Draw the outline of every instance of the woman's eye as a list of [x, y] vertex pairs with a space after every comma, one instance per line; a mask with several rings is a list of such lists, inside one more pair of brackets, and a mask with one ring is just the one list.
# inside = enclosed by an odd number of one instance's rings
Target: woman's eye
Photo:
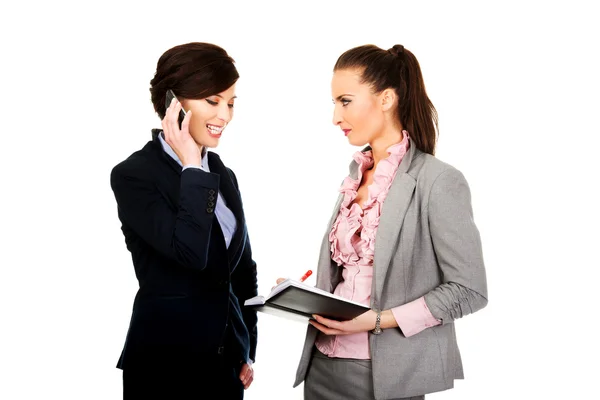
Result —
[[228, 106], [231, 110], [232, 109], [234, 108], [234, 104], [228, 104]]
[[207, 99], [205, 100], [211, 105], [216, 106], [218, 103], [214, 101]]
[[346, 99], [342, 99], [340, 100], [343, 106], [345, 106], [351, 102], [351, 100]]

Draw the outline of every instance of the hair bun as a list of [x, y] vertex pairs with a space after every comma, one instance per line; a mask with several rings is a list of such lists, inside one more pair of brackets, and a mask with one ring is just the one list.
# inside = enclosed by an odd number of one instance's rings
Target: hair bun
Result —
[[387, 51], [391, 54], [397, 57], [398, 56], [404, 52], [404, 46], [399, 44], [396, 44], [391, 48]]

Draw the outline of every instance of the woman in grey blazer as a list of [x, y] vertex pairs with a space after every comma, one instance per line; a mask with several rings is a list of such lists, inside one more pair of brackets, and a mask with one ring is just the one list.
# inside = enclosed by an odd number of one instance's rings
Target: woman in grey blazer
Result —
[[486, 278], [479, 233], [473, 220], [469, 187], [462, 173], [434, 157], [437, 134], [437, 114], [426, 93], [419, 63], [412, 53], [399, 44], [386, 51], [370, 44], [351, 49], [340, 56], [334, 68], [332, 91], [335, 107], [333, 123], [340, 127], [352, 145], [367, 147], [356, 153], [323, 239], [317, 274], [317, 287], [370, 306], [371, 310], [353, 320], [340, 322], [316, 316], [309, 325], [294, 387], [305, 381], [305, 399], [423, 399], [425, 394], [452, 388], [454, 380], [464, 378], [453, 321], [487, 306]]

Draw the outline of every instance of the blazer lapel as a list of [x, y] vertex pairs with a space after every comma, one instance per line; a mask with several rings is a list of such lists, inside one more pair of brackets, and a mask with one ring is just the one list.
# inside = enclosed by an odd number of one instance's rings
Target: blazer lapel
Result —
[[340, 268], [332, 261], [330, 248], [329, 235], [333, 224], [338, 214], [344, 195], [340, 193], [332, 214], [322, 241], [317, 271], [316, 287], [332, 293], [340, 278]]
[[220, 176], [219, 185], [219, 190], [225, 201], [227, 206], [235, 216], [237, 226], [228, 249], [229, 262], [231, 267], [235, 267], [238, 261], [245, 242], [246, 235], [245, 220], [240, 196], [238, 191], [234, 184], [229, 172], [220, 159], [219, 156], [212, 152], [208, 152], [208, 162], [210, 171]]
[[163, 132], [159, 129], [152, 129], [152, 147], [153, 149], [161, 160], [168, 164], [171, 169], [179, 175], [181, 175], [182, 171], [182, 166], [177, 163], [170, 155], [165, 152], [158, 136]]
[[[387, 196], [382, 206], [379, 226], [377, 230], [375, 241], [373, 282], [372, 287], [371, 304], [377, 308], [379, 296], [383, 289], [383, 284], [393, 253], [396, 249], [396, 245], [406, 212], [413, 196], [416, 185], [416, 181], [407, 173], [414, 158], [420, 154], [419, 150], [411, 143], [407, 154], [403, 157]], [[332, 226], [339, 213], [344, 194], [340, 193], [327, 227], [325, 235], [322, 242], [319, 260], [319, 267], [317, 277], [317, 288], [332, 292], [341, 279], [340, 268], [331, 259], [329, 236]], [[349, 169], [349, 176], [354, 179], [358, 179], [358, 164], [352, 160]], [[361, 151], [368, 151], [371, 147], [367, 147]]]
[[[330, 247], [329, 234], [336, 219], [339, 213], [344, 194], [340, 193], [334, 207], [333, 212], [328, 223], [326, 231], [322, 241], [319, 259], [316, 287], [332, 293], [335, 288], [341, 279], [341, 267], [337, 266], [332, 260]], [[355, 180], [358, 176], [358, 164], [354, 161], [350, 164], [349, 171], [349, 175]]]
[[383, 289], [383, 284], [385, 279], [392, 255], [396, 250], [399, 236], [406, 212], [411, 201], [416, 185], [416, 180], [407, 173], [413, 158], [419, 153], [415, 145], [411, 143], [409, 150], [401, 162], [386, 198], [382, 206], [379, 225], [376, 233], [374, 254], [373, 277], [371, 300], [372, 307], [379, 308], [378, 300]]
[[150, 161], [146, 167], [153, 169], [155, 178], [159, 181], [157, 188], [166, 199], [170, 202], [173, 209], [177, 210], [179, 202], [179, 195], [180, 187], [179, 178], [183, 168], [165, 152], [158, 138], [159, 129], [152, 129], [152, 140], [144, 147], [144, 151], [148, 152], [160, 162], [156, 163]]

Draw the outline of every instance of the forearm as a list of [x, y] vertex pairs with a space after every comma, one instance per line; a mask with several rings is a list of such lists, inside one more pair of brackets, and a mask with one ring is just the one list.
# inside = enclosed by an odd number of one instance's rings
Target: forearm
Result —
[[[124, 224], [153, 248], [163, 255], [186, 267], [202, 270], [206, 264], [207, 252], [214, 215], [214, 210], [207, 206], [209, 200], [216, 192], [219, 182], [219, 176], [201, 171], [184, 171], [181, 176], [179, 203], [174, 205], [153, 179], [141, 174], [137, 171], [112, 171], [111, 178], [111, 185], [117, 201], [120, 217]], [[176, 212], [172, 206], [177, 206]]]
[[[392, 309], [381, 311], [380, 327], [383, 329], [388, 329], [400, 327], [404, 331], [409, 332], [413, 334], [426, 328], [440, 324], [440, 323], [431, 313], [428, 309], [423, 297], [414, 301]], [[372, 325], [375, 326], [375, 318]]]
[[487, 298], [476, 291], [460, 284], [449, 282], [439, 286], [424, 296], [426, 302], [433, 315], [444, 323], [448, 323], [484, 308], [487, 304]]
[[382, 329], [388, 329], [395, 328], [399, 326], [397, 322], [391, 309], [390, 310], [386, 310], [382, 311], [380, 325]]

